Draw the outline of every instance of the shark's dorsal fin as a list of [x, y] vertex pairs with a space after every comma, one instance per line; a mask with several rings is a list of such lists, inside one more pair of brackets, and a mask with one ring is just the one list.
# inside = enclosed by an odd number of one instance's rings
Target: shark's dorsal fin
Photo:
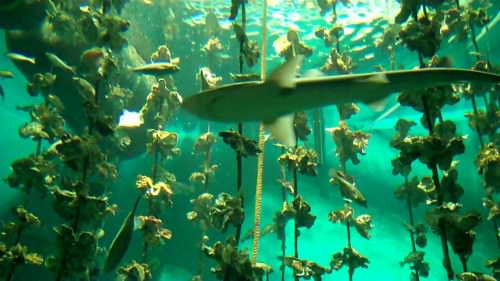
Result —
[[287, 115], [278, 118], [270, 122], [264, 122], [264, 125], [267, 130], [269, 130], [271, 137], [282, 144], [288, 147], [294, 147], [296, 144], [296, 138], [293, 125], [294, 117], [294, 113]]
[[273, 70], [269, 77], [268, 81], [272, 81], [282, 88], [295, 88], [295, 79], [297, 72], [297, 70], [301, 63], [303, 59], [302, 54], [297, 56], [293, 57], [289, 60]]

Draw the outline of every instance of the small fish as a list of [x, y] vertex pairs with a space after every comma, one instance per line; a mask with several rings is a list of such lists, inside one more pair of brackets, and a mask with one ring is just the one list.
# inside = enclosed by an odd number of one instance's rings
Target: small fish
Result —
[[251, 73], [239, 74], [230, 73], [230, 75], [231, 79], [235, 82], [241, 82], [256, 81], [260, 80], [260, 74], [255, 73]]
[[80, 61], [84, 63], [88, 63], [90, 61], [96, 61], [105, 57], [105, 52], [103, 48], [96, 47], [85, 50], [80, 57]]
[[54, 95], [50, 94], [47, 97], [48, 102], [53, 106], [61, 110], [65, 110], [63, 109], [65, 108], [63, 102], [59, 99], [60, 98]]
[[190, 195], [194, 194], [196, 191], [194, 186], [183, 183], [177, 181], [175, 181], [168, 184], [171, 184], [175, 193], [175, 194], [179, 194]]
[[26, 56], [21, 54], [15, 53], [7, 53], [6, 56], [7, 57], [13, 61], [23, 62], [32, 64], [36, 64], [36, 62], [35, 58]]
[[54, 66], [58, 68], [59, 68], [65, 72], [72, 73], [70, 74], [76, 75], [76, 67], [72, 67], [70, 66], [56, 55], [52, 53], [48, 52], [44, 53], [52, 64]]
[[95, 97], [96, 93], [95, 88], [86, 80], [82, 78], [77, 77], [73, 77], [73, 80], [77, 83], [79, 92], [85, 99], [91, 99]]
[[356, 184], [352, 183], [345, 179], [345, 175], [344, 174], [340, 172], [336, 172], [333, 176], [333, 177], [337, 182], [337, 183], [340, 188], [341, 195], [355, 202], [364, 207], [367, 207], [367, 201], [365, 197], [364, 196], [355, 185]]
[[179, 71], [180, 69], [178, 65], [171, 63], [154, 63], [136, 67], [131, 69], [131, 71], [144, 74], [158, 76], [156, 75], [161, 75], [172, 74]]
[[137, 208], [139, 203], [142, 196], [139, 196], [136, 201], [132, 209], [128, 214], [120, 229], [110, 245], [104, 268], [104, 272], [110, 272], [114, 270], [124, 256], [129, 246], [132, 236], [134, 229], [134, 219]]
[[0, 78], [14, 78], [14, 74], [12, 72], [8, 71], [0, 71]]

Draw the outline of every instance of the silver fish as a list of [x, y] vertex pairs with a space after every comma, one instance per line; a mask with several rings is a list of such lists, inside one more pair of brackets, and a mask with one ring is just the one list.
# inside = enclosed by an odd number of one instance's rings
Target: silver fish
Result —
[[76, 75], [76, 68], [70, 66], [56, 55], [52, 53], [48, 52], [45, 53], [45, 54], [50, 62], [52, 63], [52, 65], [66, 72]]
[[7, 57], [13, 61], [25, 62], [28, 63], [32, 64], [36, 64], [36, 62], [35, 58], [20, 54], [16, 53], [7, 53], [6, 56]]
[[172, 74], [179, 71], [180, 69], [178, 65], [171, 63], [153, 63], [137, 67], [131, 69], [131, 71], [145, 74], [150, 75], [161, 75]]
[[[343, 177], [345, 177], [342, 173], [338, 172], [336, 173], [335, 173], [333, 177], [340, 189], [340, 192], [342, 196], [352, 200], [353, 201], [364, 207], [367, 207], [367, 201], [365, 197], [364, 196], [355, 185], [355, 184], [350, 182]], [[333, 182], [333, 179], [330, 181]]]
[[209, 89], [185, 99], [182, 105], [185, 109], [201, 118], [214, 121], [236, 123], [254, 121], [261, 121], [268, 123], [272, 136], [274, 131], [285, 127], [288, 132], [286, 140], [278, 140], [289, 146], [294, 145], [293, 125], [288, 124], [294, 118], [287, 118], [281, 121], [281, 128], [272, 125], [271, 121], [283, 119], [294, 112], [335, 104], [354, 103], [376, 104], [391, 94], [396, 92], [416, 90], [459, 82], [475, 82], [500, 83], [500, 75], [491, 73], [463, 69], [441, 68], [432, 68], [412, 70], [388, 71], [373, 73], [332, 76], [313, 78], [301, 78], [295, 79], [296, 70], [302, 59], [300, 55], [277, 67], [272, 73], [268, 80], [263, 82], [259, 81], [236, 83], [230, 84], [213, 89]]
[[82, 78], [77, 77], [73, 77], [73, 79], [77, 84], [79, 93], [86, 99], [92, 99], [95, 97], [96, 93], [95, 88], [86, 80]]
[[0, 78], [14, 78], [14, 74], [12, 72], [8, 71], [0, 71]]

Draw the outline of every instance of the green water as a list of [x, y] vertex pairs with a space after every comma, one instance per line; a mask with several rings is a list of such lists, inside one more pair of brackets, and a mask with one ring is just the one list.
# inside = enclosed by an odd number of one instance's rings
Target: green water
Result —
[[[422, 114], [407, 107], [402, 107], [384, 119], [374, 122], [380, 114], [361, 104], [361, 111], [346, 122], [354, 130], [363, 130], [371, 134], [368, 146], [358, 165], [348, 162], [346, 171], [356, 179], [356, 185], [368, 200], [368, 209], [353, 204], [356, 215], [369, 214], [373, 217], [370, 240], [365, 239], [352, 229], [352, 245], [370, 260], [368, 267], [357, 269], [353, 280], [397, 281], [410, 279], [410, 267], [398, 265], [411, 250], [410, 236], [404, 225], [408, 220], [407, 205], [394, 197], [394, 190], [404, 182], [404, 177], [392, 175], [391, 161], [399, 152], [388, 145], [395, 132], [394, 126], [399, 118], [412, 119], [419, 124], [410, 130], [410, 135], [426, 135], [427, 131], [418, 123]], [[181, 71], [172, 76], [180, 94], [185, 97], [197, 93], [201, 86], [195, 76], [201, 67], [209, 66], [216, 75], [223, 77], [223, 84], [231, 82], [229, 74], [239, 72], [238, 56], [239, 47], [227, 18], [231, 1], [155, 1], [150, 4], [135, 0], [125, 6], [122, 16], [131, 22], [130, 29], [123, 35], [146, 61], [159, 45], [166, 44], [174, 57], [180, 57]], [[328, 212], [342, 207], [343, 201], [337, 187], [329, 184], [331, 169], [339, 169], [339, 162], [335, 155], [335, 144], [330, 133], [326, 131], [324, 162], [318, 169], [319, 175], [315, 177], [298, 175], [298, 193], [309, 202], [317, 218], [311, 229], [301, 229], [298, 243], [299, 257], [328, 267], [333, 254], [342, 250], [348, 242], [345, 226], [328, 221]], [[469, 271], [491, 273], [484, 265], [485, 261], [499, 256], [491, 220], [487, 221], [488, 212], [482, 205], [484, 190], [474, 162], [481, 146], [476, 133], [469, 128], [464, 113], [472, 111], [470, 100], [462, 100], [453, 106], [445, 106], [442, 112], [443, 119], [455, 122], [458, 135], [466, 135], [465, 153], [458, 155], [458, 180], [464, 189], [462, 214], [475, 209], [482, 214], [484, 220], [473, 230], [477, 233], [472, 254], [467, 263]], [[345, 27], [340, 42], [341, 51], [346, 49], [358, 65], [352, 73], [373, 72], [375, 64], [390, 69], [389, 55], [374, 46], [400, 9], [396, 0], [375, 1], [352, 1], [352, 5], [337, 4], [337, 23]], [[153, 280], [190, 280], [199, 268], [199, 250], [196, 246], [201, 236], [198, 226], [187, 220], [186, 215], [192, 208], [190, 201], [204, 191], [198, 185], [193, 191], [176, 193], [173, 197], [173, 206], [162, 212], [161, 219], [174, 235], [161, 246], [149, 248], [149, 260], [153, 266]], [[302, 41], [313, 48], [313, 54], [305, 60], [301, 73], [322, 67], [332, 47], [327, 47], [314, 34], [315, 27], [331, 27], [331, 13], [321, 16], [315, 1], [269, 0], [267, 58], [268, 72], [284, 61], [275, 51], [273, 43], [292, 27], [297, 29]], [[0, 56], [0, 70], [11, 70], [16, 78], [0, 80], [6, 95], [0, 111], [0, 178], [7, 178], [12, 161], [34, 153], [37, 143], [18, 136], [18, 128], [30, 120], [28, 114], [16, 110], [16, 106], [43, 102], [41, 97], [30, 97], [26, 92], [26, 79], [13, 63], [4, 56]], [[103, 223], [105, 234], [98, 246], [108, 247], [138, 195], [134, 185], [138, 174], [149, 175], [154, 158], [143, 150], [132, 157], [118, 161], [118, 179], [107, 183], [109, 202], [119, 206], [118, 214], [106, 218]], [[176, 117], [165, 124], [165, 130], [179, 133], [178, 146], [183, 153], [164, 162], [164, 168], [176, 175], [177, 181], [188, 187], [190, 174], [201, 169], [204, 156], [192, 153], [194, 144], [199, 136], [207, 131], [209, 123], [181, 110]], [[42, 224], [39, 230], [26, 232], [20, 241], [45, 257], [58, 253], [52, 227], [64, 222], [52, 210], [52, 196], [41, 197], [30, 194], [28, 209], [40, 217]], [[261, 225], [271, 225], [274, 213], [282, 208], [282, 191], [279, 183], [280, 169], [277, 159], [281, 152], [272, 142], [266, 142], [265, 153]], [[215, 194], [222, 192], [236, 194], [236, 155], [219, 137], [213, 146], [211, 163], [220, 166], [215, 175], [209, 178], [208, 192]], [[500, 15], [500, 3], [490, 0], [491, 5], [486, 12], [492, 18], [489, 32], [476, 28], [480, 52], [495, 66], [500, 63], [497, 19]], [[243, 189], [245, 209], [244, 234], [253, 226], [257, 158], [243, 158]], [[439, 281], [446, 280], [440, 237], [427, 228], [428, 245], [424, 248], [426, 261], [430, 264], [430, 275], [420, 280]], [[445, 38], [437, 54], [450, 57], [454, 67], [470, 68], [475, 62], [471, 40], [449, 43]], [[273, 233], [261, 238], [257, 261], [270, 264], [274, 269], [269, 280], [281, 280], [280, 263], [281, 243]], [[220, 25], [216, 35], [225, 47], [217, 59], [211, 59], [200, 50], [211, 36], [204, 24], [205, 14], [210, 11], [215, 13]], [[1, 221], [12, 220], [10, 208], [24, 201], [24, 194], [1, 181], [0, 186]], [[250, 39], [261, 43], [261, 1], [254, 0], [247, 5], [247, 33]], [[18, 268], [13, 280], [52, 280], [55, 276], [45, 268], [26, 265]], [[407, 69], [418, 67], [418, 55], [398, 43], [394, 49], [395, 63]], [[142, 258], [142, 234], [135, 232], [129, 248], [120, 265]], [[326, 129], [338, 126], [339, 118], [335, 105], [323, 108]], [[206, 233], [210, 238], [208, 245], [235, 233], [235, 228], [230, 227], [224, 234], [211, 230]], [[293, 222], [286, 226], [286, 254], [293, 256]], [[245, 137], [258, 139], [258, 123], [243, 124]], [[411, 176], [431, 176], [431, 171], [415, 160]], [[347, 268], [323, 276], [323, 280], [348, 280]], [[216, 280], [209, 270], [215, 262], [205, 257], [203, 280]], [[235, 124], [210, 123], [210, 130], [214, 132], [237, 128]], [[429, 207], [421, 205], [414, 210], [416, 223], [422, 222]], [[449, 246], [454, 273], [462, 273], [462, 264]], [[240, 242], [240, 249], [248, 249], [251, 255], [252, 239]], [[107, 274], [92, 280], [116, 280], [115, 274]], [[142, 201], [137, 214], [146, 214], [147, 204]], [[1, 39], [0, 54], [8, 53], [8, 47]], [[397, 103], [395, 94], [388, 99], [388, 108]], [[285, 280], [293, 280], [292, 271], [287, 267]], [[243, 67], [245, 71], [259, 72], [259, 65], [252, 68]], [[128, 109], [137, 111], [143, 103], [136, 103]], [[484, 100], [478, 99], [478, 108], [485, 108]], [[313, 147], [313, 135], [304, 145]], [[43, 152], [51, 146], [45, 141], [41, 147]], [[78, 133], [76, 129], [67, 124], [67, 131]], [[0, 30], [0, 38], [4, 38], [6, 32]], [[70, 91], [61, 95], [77, 95]], [[78, 120], [84, 116], [72, 116]], [[96, 259], [102, 264], [102, 256]], [[236, 20], [241, 22], [241, 13]], [[309, 120], [312, 126], [312, 113]]]

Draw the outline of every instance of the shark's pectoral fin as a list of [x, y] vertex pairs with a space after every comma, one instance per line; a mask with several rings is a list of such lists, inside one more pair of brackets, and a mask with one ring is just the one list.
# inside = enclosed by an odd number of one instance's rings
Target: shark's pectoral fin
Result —
[[368, 131], [372, 131], [377, 123], [391, 115], [393, 113], [400, 108], [400, 104], [398, 103], [396, 103], [396, 104], [382, 114], [378, 117], [371, 123], [367, 129]]
[[383, 98], [377, 100], [366, 102], [366, 103], [372, 110], [376, 112], [380, 112], [384, 110], [386, 107], [387, 99], [388, 101], [387, 97], [383, 97]]
[[285, 116], [280, 117], [270, 122], [263, 122], [265, 127], [270, 133], [272, 138], [279, 142], [288, 147], [294, 147], [296, 144], [296, 138], [293, 124], [294, 118], [294, 114], [290, 114]]
[[[367, 83], [366, 87], [377, 87], [376, 84], [385, 84], [390, 83], [389, 79], [385, 73], [380, 72], [365, 78], [355, 80], [356, 82], [361, 83]], [[364, 103], [374, 110], [374, 111], [379, 112], [383, 111], [386, 107], [387, 97], [385, 97], [379, 98], [375, 96], [370, 98], [362, 99]]]
[[295, 79], [297, 72], [298, 68], [302, 62], [303, 58], [303, 55], [300, 55], [293, 57], [289, 60], [275, 69], [270, 75], [268, 81], [272, 81], [282, 88], [295, 88]]

